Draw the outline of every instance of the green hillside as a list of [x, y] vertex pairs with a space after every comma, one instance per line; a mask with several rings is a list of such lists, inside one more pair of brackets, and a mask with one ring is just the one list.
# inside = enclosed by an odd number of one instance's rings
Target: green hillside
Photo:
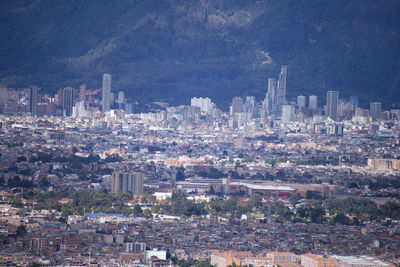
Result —
[[211, 0], [196, 1], [158, 0], [86, 0], [53, 1], [49, 0], [1, 0], [0, 5], [0, 79], [4, 85], [18, 88], [35, 84], [40, 86], [44, 92], [53, 92], [62, 87], [70, 86], [77, 87], [85, 81], [91, 89], [101, 87], [101, 77], [103, 73], [112, 73], [112, 90], [116, 92], [123, 90], [131, 97], [145, 103], [156, 100], [177, 104], [186, 104], [192, 96], [208, 96], [225, 109], [234, 96], [254, 95], [259, 100], [264, 99], [267, 77], [277, 77], [281, 65], [288, 65], [288, 93], [292, 98], [299, 94], [317, 94], [324, 98], [326, 90], [339, 90], [342, 97], [359, 94], [361, 102], [367, 105], [370, 100], [383, 101], [388, 108], [391, 103], [400, 104], [400, 2], [395, 0], [333, 1], [281, 0], [277, 1]]

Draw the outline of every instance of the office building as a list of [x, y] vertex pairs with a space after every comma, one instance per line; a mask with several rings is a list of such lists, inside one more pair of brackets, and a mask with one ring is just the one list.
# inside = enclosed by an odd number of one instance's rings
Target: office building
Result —
[[264, 99], [265, 111], [269, 114], [271, 114], [273, 111], [273, 106], [276, 105], [275, 99], [276, 85], [276, 80], [273, 78], [269, 78], [268, 81], [268, 92], [267, 90], [265, 101]]
[[277, 85], [276, 96], [276, 107], [275, 112], [277, 115], [281, 114], [283, 105], [287, 104], [286, 103], [286, 88], [287, 70], [287, 66], [282, 66]]
[[244, 109], [245, 113], [250, 114], [251, 118], [254, 118], [258, 116], [257, 111], [256, 104], [256, 100], [254, 96], [247, 96], [246, 99], [244, 106]]
[[117, 99], [116, 103], [119, 104], [125, 103], [125, 93], [123, 91], [119, 91], [121, 92], [118, 92]]
[[115, 172], [112, 174], [111, 193], [123, 192], [122, 193], [130, 192], [134, 195], [138, 195], [143, 194], [143, 186], [144, 174], [140, 172], [132, 172], [128, 173], [122, 172]]
[[102, 111], [105, 112], [110, 110], [110, 103], [111, 85], [111, 75], [109, 74], [103, 74], [103, 78], [102, 97]]
[[72, 114], [73, 107], [74, 103], [74, 99], [73, 88], [69, 87], [63, 89], [63, 115], [66, 116], [71, 116]]
[[245, 106], [245, 112], [252, 112], [252, 109], [255, 108], [256, 102], [255, 97], [253, 96], [248, 96], [246, 97]]
[[300, 95], [302, 96], [298, 96], [297, 99], [297, 104], [299, 109], [307, 107], [306, 106], [306, 96]]
[[199, 97], [194, 97], [192, 98], [191, 99], [191, 106], [195, 107], [199, 107], [201, 112], [204, 112], [210, 114], [214, 108], [214, 104], [211, 100], [210, 98], [206, 97], [207, 98]]
[[280, 116], [282, 112], [282, 108], [286, 103], [286, 90], [287, 70], [287, 66], [282, 66], [278, 81], [277, 83], [275, 79], [271, 78], [268, 79], [268, 91], [265, 98], [263, 106], [265, 113], [272, 115]]
[[317, 96], [313, 95], [309, 96], [309, 109], [312, 110], [316, 110], [318, 106], [317, 102], [318, 100]]
[[33, 85], [30, 89], [30, 112], [32, 116], [39, 114], [37, 113], [38, 95], [38, 87], [34, 86]]
[[85, 105], [86, 97], [86, 90], [87, 92], [86, 84], [84, 83], [80, 85], [79, 96], [79, 101], [83, 103], [83, 105]]
[[244, 103], [242, 98], [240, 97], [235, 97], [234, 99], [233, 97], [232, 104], [230, 109], [230, 113], [233, 117], [235, 113], [239, 113], [243, 112], [244, 108]]
[[8, 92], [7, 88], [3, 87], [0, 87], [0, 114], [6, 113], [5, 112], [5, 101], [8, 97]]
[[357, 96], [351, 96], [349, 99], [350, 104], [353, 106], [353, 110], [355, 110], [359, 105], [359, 97]]
[[337, 121], [338, 119], [338, 108], [339, 92], [337, 91], [328, 91], [327, 94], [326, 114], [326, 116], [330, 117], [333, 120]]
[[381, 118], [382, 116], [382, 103], [380, 102], [371, 102], [370, 105], [370, 115], [374, 121], [375, 121]]
[[282, 110], [282, 116], [281, 120], [283, 123], [287, 123], [291, 122], [295, 120], [295, 106], [291, 105], [283, 105]]

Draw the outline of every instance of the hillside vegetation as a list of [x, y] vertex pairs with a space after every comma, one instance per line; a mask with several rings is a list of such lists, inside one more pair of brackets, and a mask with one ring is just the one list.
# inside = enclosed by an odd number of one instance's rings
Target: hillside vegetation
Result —
[[75, 0], [63, 1], [41, 0], [0, 0], [0, 78], [3, 85], [19, 88], [35, 84], [40, 86], [43, 92], [54, 92], [59, 88], [69, 86], [78, 87], [80, 83], [87, 82], [89, 89], [100, 88], [102, 73], [112, 73], [113, 92], [123, 90], [131, 97], [145, 103], [157, 100], [177, 104], [188, 104], [191, 96], [208, 96], [225, 109], [234, 96], [254, 95], [259, 100], [263, 99], [266, 91], [268, 77], [277, 77], [281, 65], [288, 65], [288, 94], [292, 97], [301, 94], [317, 94], [324, 98], [326, 90], [339, 90], [342, 96], [359, 95], [362, 103], [367, 104], [372, 100], [400, 104], [400, 2], [395, 0], [333, 1], [282, 0], [278, 1], [212, 0], [195, 1], [161, 0], [131, 1], [125, 0]]

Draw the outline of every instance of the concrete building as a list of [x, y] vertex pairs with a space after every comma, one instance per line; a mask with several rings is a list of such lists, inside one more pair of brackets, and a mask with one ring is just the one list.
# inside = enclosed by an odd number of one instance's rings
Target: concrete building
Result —
[[317, 96], [313, 95], [312, 95], [310, 96], [309, 97], [309, 109], [312, 110], [316, 110], [318, 105], [317, 104], [317, 100], [318, 100]]
[[306, 107], [306, 96], [301, 95], [297, 97], [297, 105], [299, 108], [300, 109]]
[[124, 192], [122, 193], [130, 192], [135, 195], [138, 195], [143, 194], [143, 183], [144, 177], [143, 173], [139, 172], [123, 173], [125, 172], [115, 172], [112, 174], [111, 193]]
[[79, 96], [79, 101], [83, 103], [85, 105], [86, 98], [86, 94], [87, 88], [85, 83], [84, 83], [80, 85]]
[[337, 121], [338, 119], [338, 108], [339, 92], [337, 91], [328, 91], [327, 94], [326, 114], [329, 117], [333, 120]]
[[368, 161], [368, 167], [373, 170], [382, 172], [399, 171], [400, 171], [400, 160], [396, 159], [388, 159], [378, 158], [372, 159], [374, 158], [369, 158]]
[[392, 265], [387, 263], [386, 263], [375, 258], [367, 256], [341, 256], [333, 255], [335, 256], [330, 256], [329, 259], [331, 261], [333, 266], [338, 267], [388, 267]]
[[282, 66], [281, 68], [281, 72], [280, 72], [278, 84], [277, 83], [276, 101], [278, 109], [278, 112], [281, 112], [282, 108], [282, 106], [286, 104], [286, 90], [287, 70], [287, 66]]
[[63, 115], [66, 116], [71, 116], [72, 114], [73, 107], [74, 103], [74, 99], [73, 88], [69, 87], [67, 87], [63, 89]]
[[191, 106], [195, 107], [199, 107], [201, 111], [209, 114], [211, 113], [214, 107], [214, 105], [211, 100], [210, 98], [206, 97], [207, 98], [199, 97], [194, 97], [192, 98], [191, 99]]
[[282, 117], [281, 121], [284, 123], [288, 123], [294, 121], [295, 119], [295, 106], [291, 105], [283, 105], [282, 110]]
[[265, 111], [270, 114], [271, 114], [273, 110], [273, 106], [277, 104], [275, 102], [276, 84], [276, 80], [273, 78], [269, 78], [268, 81], [268, 92], [267, 90], [265, 101], [264, 99]]
[[332, 263], [331, 260], [328, 259], [323, 257], [324, 256], [309, 254], [303, 254], [305, 255], [301, 255], [301, 265], [304, 267], [332, 267]]
[[110, 103], [111, 85], [111, 75], [109, 74], [103, 74], [103, 78], [102, 97], [102, 111], [105, 112], [110, 110]]
[[244, 265], [245, 259], [245, 258], [249, 257], [253, 257], [252, 253], [250, 252], [243, 252], [233, 251], [221, 252], [213, 251], [211, 254], [211, 259], [210, 263], [215, 266], [218, 267], [227, 267], [227, 266], [235, 264], [236, 266], [240, 266]]
[[233, 116], [237, 113], [240, 113], [244, 111], [244, 103], [242, 98], [240, 97], [235, 97], [234, 99], [233, 97], [232, 104], [230, 110], [230, 115]]
[[38, 97], [38, 87], [34, 86], [33, 85], [30, 89], [30, 109], [31, 115], [37, 115], [37, 111]]
[[371, 102], [370, 105], [370, 115], [374, 121], [381, 119], [382, 115], [382, 103], [380, 102]]

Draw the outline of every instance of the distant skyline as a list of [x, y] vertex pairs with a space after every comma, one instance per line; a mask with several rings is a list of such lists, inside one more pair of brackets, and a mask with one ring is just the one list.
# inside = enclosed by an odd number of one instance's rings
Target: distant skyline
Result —
[[400, 16], [400, 5], [396, 2], [385, 2], [377, 1], [368, 5], [363, 2], [334, 1], [313, 3], [311, 8], [307, 1], [293, 4], [283, 1], [216, 2], [209, 0], [190, 3], [165, 2], [161, 5], [154, 2], [123, 1], [117, 5], [105, 0], [98, 0], [95, 5], [85, 1], [73, 0], [55, 6], [51, 0], [43, 0], [31, 5], [25, 1], [3, 1], [0, 5], [4, 27], [0, 28], [0, 83], [9, 88], [26, 88], [32, 85], [40, 87], [42, 93], [54, 93], [61, 88], [70, 87], [77, 88], [85, 82], [89, 90], [102, 88], [101, 76], [106, 72], [113, 76], [112, 93], [124, 91], [127, 98], [146, 104], [155, 101], [163, 101], [175, 105], [186, 103], [194, 96], [209, 97], [226, 111], [233, 96], [253, 96], [259, 101], [263, 100], [268, 87], [267, 78], [273, 76], [278, 84], [281, 65], [287, 65], [289, 71], [286, 87], [286, 100], [295, 100], [298, 95], [317, 95], [321, 104], [326, 101], [326, 91], [332, 90], [339, 91], [342, 97], [359, 96], [359, 104], [366, 109], [372, 101], [382, 102], [385, 109], [394, 105], [400, 106], [400, 82], [398, 78], [400, 54], [400, 28], [397, 21]]

